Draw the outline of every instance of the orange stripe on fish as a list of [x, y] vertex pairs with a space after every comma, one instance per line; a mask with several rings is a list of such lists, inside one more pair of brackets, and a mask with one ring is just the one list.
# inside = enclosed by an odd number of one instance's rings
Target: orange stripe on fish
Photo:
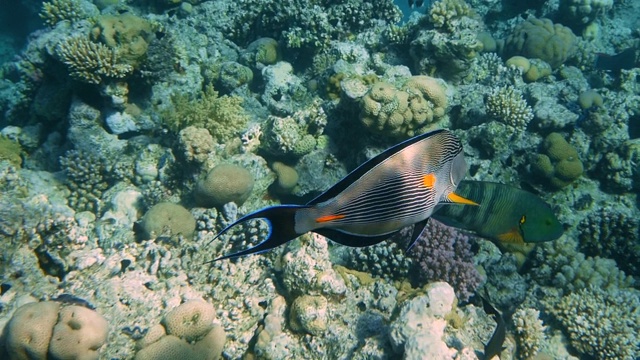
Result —
[[315, 219], [316, 223], [323, 223], [345, 218], [345, 215], [327, 215]]
[[427, 188], [432, 188], [435, 186], [436, 182], [437, 179], [435, 174], [431, 173], [423, 176], [423, 185]]

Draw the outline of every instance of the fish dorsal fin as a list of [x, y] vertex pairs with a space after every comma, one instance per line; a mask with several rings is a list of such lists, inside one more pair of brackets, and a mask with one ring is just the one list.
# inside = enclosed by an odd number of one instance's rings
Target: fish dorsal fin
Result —
[[364, 247], [374, 245], [379, 243], [389, 238], [396, 233], [392, 233], [374, 236], [364, 236], [345, 233], [338, 230], [326, 228], [312, 230], [317, 233], [326, 237], [333, 241], [345, 246], [354, 247]]
[[387, 149], [371, 159], [362, 164], [346, 176], [333, 186], [306, 204], [309, 205], [314, 205], [326, 201], [335, 197], [373, 168], [387, 159], [392, 155], [409, 146], [446, 130], [442, 129], [439, 129], [408, 139]]

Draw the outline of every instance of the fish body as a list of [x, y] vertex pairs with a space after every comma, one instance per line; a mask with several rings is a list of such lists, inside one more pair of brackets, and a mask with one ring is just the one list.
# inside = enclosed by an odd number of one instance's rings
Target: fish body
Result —
[[596, 69], [618, 73], [622, 70], [628, 70], [636, 67], [637, 62], [636, 59], [636, 52], [635, 48], [631, 47], [624, 50], [618, 54], [612, 55], [601, 53], [596, 53], [595, 61], [594, 65]]
[[432, 217], [448, 225], [472, 231], [481, 236], [504, 243], [522, 244], [527, 243], [537, 243], [555, 240], [563, 234], [563, 228], [549, 205], [540, 198], [529, 192], [510, 186], [498, 183], [478, 181], [462, 181], [456, 189], [458, 195], [480, 204], [472, 207], [441, 206]]
[[361, 247], [376, 244], [386, 239], [405, 226], [416, 224], [411, 246], [422, 230], [438, 203], [476, 204], [458, 196], [454, 192], [458, 184], [466, 174], [467, 166], [459, 139], [447, 130], [436, 130], [409, 139], [390, 148], [361, 165], [329, 189], [305, 205], [283, 205], [264, 208], [241, 218], [221, 231], [216, 238], [222, 235], [236, 225], [251, 219], [265, 219], [269, 224], [270, 232], [265, 240], [252, 248], [219, 258], [218, 260], [263, 252], [285, 243], [307, 232], [316, 232], [346, 246]]

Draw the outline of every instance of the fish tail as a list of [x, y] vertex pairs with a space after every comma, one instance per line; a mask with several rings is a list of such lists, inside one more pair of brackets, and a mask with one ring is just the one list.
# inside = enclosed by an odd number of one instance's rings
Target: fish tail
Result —
[[241, 218], [228, 226], [217, 234], [212, 241], [223, 235], [229, 230], [235, 226], [246, 221], [254, 219], [263, 219], [267, 221], [269, 228], [269, 233], [263, 241], [254, 247], [214, 259], [212, 262], [254, 254], [261, 253], [267, 251], [294, 239], [300, 235], [295, 229], [296, 225], [295, 214], [301, 209], [307, 208], [309, 206], [285, 205], [279, 205], [265, 208], [247, 215]]

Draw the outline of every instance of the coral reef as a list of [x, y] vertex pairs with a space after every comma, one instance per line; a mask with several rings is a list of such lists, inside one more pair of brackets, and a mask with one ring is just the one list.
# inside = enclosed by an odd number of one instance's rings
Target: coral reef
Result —
[[512, 321], [514, 325], [514, 330], [518, 345], [518, 352], [521, 358], [526, 359], [532, 359], [538, 352], [542, 342], [545, 338], [545, 327], [540, 319], [539, 320], [540, 311], [532, 308], [519, 308], [514, 313], [512, 317]]
[[402, 87], [398, 88], [387, 82], [378, 82], [371, 85], [368, 91], [361, 99], [361, 110], [360, 119], [367, 129], [375, 133], [398, 138], [410, 137], [435, 127], [444, 116], [447, 104], [447, 100], [444, 87], [437, 79], [427, 76], [414, 76], [407, 79]]
[[473, 254], [471, 250], [470, 238], [458, 230], [444, 225], [436, 221], [430, 220], [413, 247], [409, 254], [415, 261], [415, 265], [410, 272], [419, 284], [424, 284], [435, 281], [446, 281], [455, 289], [456, 295], [460, 300], [465, 301], [472, 295], [483, 279], [473, 264]]
[[194, 218], [189, 211], [180, 205], [171, 203], [163, 202], [155, 205], [148, 210], [140, 221], [140, 225], [144, 239], [152, 239], [158, 237], [167, 237], [182, 236], [189, 239], [195, 231], [196, 223]]
[[538, 58], [548, 63], [555, 69], [565, 62], [576, 50], [576, 37], [570, 29], [560, 24], [554, 24], [551, 20], [543, 18], [539, 19], [532, 17], [516, 26], [510, 35], [506, 38], [504, 48], [504, 54], [507, 58], [512, 56], [519, 55], [529, 58]]
[[107, 339], [108, 325], [106, 319], [93, 310], [78, 305], [65, 305], [58, 302], [47, 301], [27, 303], [16, 310], [6, 327], [3, 336], [5, 351], [9, 359], [47, 358], [68, 359], [98, 359], [100, 349]]
[[582, 175], [584, 168], [576, 149], [566, 141], [562, 135], [558, 133], [551, 133], [543, 140], [542, 148], [543, 153], [534, 157], [532, 164], [532, 171], [545, 179], [553, 186], [557, 188], [561, 188], [566, 186], [576, 180]]
[[640, 276], [640, 244], [638, 240], [640, 236], [640, 230], [639, 221], [632, 210], [620, 206], [615, 208], [611, 207], [604, 207], [592, 212], [578, 224], [579, 238], [580, 243], [579, 248], [587, 255], [614, 259], [620, 269], [633, 276]]
[[60, 165], [64, 172], [66, 183], [72, 193], [68, 200], [70, 206], [78, 211], [88, 210], [97, 213], [101, 211], [102, 207], [102, 203], [101, 199], [104, 192], [114, 182], [108, 171], [107, 161], [100, 157], [86, 151], [70, 150], [64, 156], [60, 158]]
[[494, 88], [488, 95], [486, 99], [486, 108], [487, 114], [496, 120], [506, 124], [520, 131], [525, 130], [528, 124], [533, 118], [532, 108], [528, 105], [521, 92], [512, 86]]
[[561, 322], [568, 335], [572, 346], [581, 353], [599, 359], [634, 359], [640, 356], [639, 340], [640, 328], [640, 293], [634, 289], [603, 289], [599, 287], [589, 287], [564, 296], [556, 303], [548, 306], [548, 311], [553, 314], [556, 319]]
[[200, 98], [194, 99], [187, 95], [183, 94], [176, 95], [172, 98], [173, 108], [161, 111], [164, 124], [172, 131], [177, 133], [183, 129], [192, 126], [204, 128], [219, 142], [224, 142], [239, 134], [239, 133], [247, 124], [249, 117], [241, 105], [243, 101], [242, 98], [235, 96], [218, 96], [218, 92], [210, 85], [200, 94]]
[[83, 8], [79, 0], [51, 0], [53, 1], [43, 3], [41, 12], [39, 14], [45, 24], [52, 27], [56, 25], [58, 22], [65, 21], [74, 22], [88, 17]]
[[221, 206], [229, 202], [233, 202], [240, 206], [246, 201], [254, 187], [254, 180], [252, 174], [247, 170], [237, 165], [231, 164], [221, 164], [216, 166], [212, 169], [197, 183], [195, 193], [196, 202], [201, 206], [208, 207], [217, 206]]
[[55, 53], [59, 60], [64, 63], [67, 67], [71, 76], [76, 80], [92, 84], [99, 84], [107, 79], [114, 79], [123, 78], [129, 75], [133, 70], [132, 66], [122, 62], [119, 58], [117, 50], [111, 48], [106, 45], [94, 42], [86, 38], [77, 36], [68, 38], [59, 44], [55, 49]]

